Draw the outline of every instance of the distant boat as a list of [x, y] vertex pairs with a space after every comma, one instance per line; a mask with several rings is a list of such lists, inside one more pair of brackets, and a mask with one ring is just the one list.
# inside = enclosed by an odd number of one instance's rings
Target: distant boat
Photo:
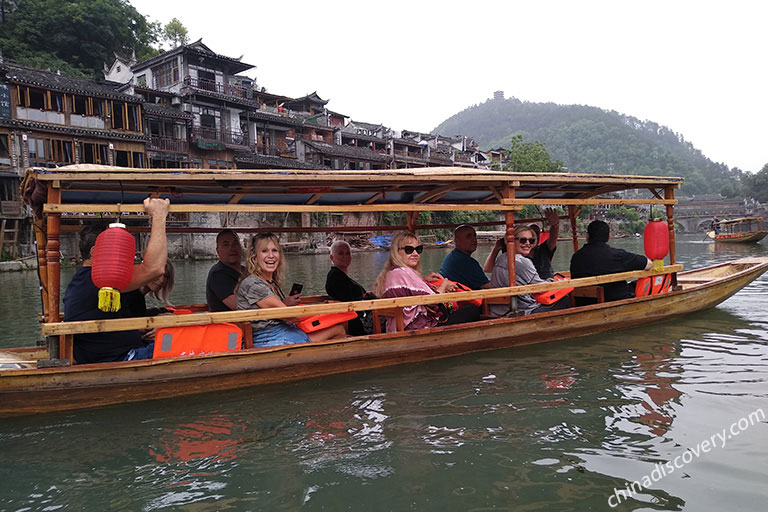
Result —
[[717, 227], [717, 233], [714, 229], [707, 232], [708, 236], [717, 242], [736, 243], [755, 243], [760, 241], [768, 234], [768, 230], [763, 229], [762, 217], [744, 217], [731, 220], [720, 221], [712, 225]]
[[392, 235], [383, 235], [381, 236], [376, 236], [369, 238], [371, 244], [378, 248], [386, 248], [391, 246], [392, 240]]

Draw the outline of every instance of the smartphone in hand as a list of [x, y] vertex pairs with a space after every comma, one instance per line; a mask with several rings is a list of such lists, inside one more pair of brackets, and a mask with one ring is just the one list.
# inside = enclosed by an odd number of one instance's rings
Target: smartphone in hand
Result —
[[291, 288], [289, 295], [290, 296], [300, 294], [303, 288], [303, 285], [298, 283], [294, 283]]

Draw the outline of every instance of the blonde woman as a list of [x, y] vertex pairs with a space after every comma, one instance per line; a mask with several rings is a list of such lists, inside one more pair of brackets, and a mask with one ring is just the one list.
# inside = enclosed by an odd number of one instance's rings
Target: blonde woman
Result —
[[[552, 280], [545, 280], [540, 277], [531, 258], [534, 249], [538, 244], [538, 234], [527, 225], [519, 225], [514, 228], [515, 266], [515, 286], [521, 286], [542, 283]], [[504, 239], [499, 239], [486, 260], [484, 270], [492, 268], [490, 284], [492, 288], [509, 287], [509, 272]], [[546, 306], [539, 304], [532, 294], [516, 295], [517, 309], [525, 315], [538, 312], [550, 311], [569, 307], [569, 299], [565, 297], [552, 305]], [[510, 312], [510, 308], [505, 305], [492, 305], [489, 310], [493, 316], [504, 316]]]
[[[374, 289], [377, 296], [385, 298], [452, 292], [456, 290], [455, 284], [444, 278], [435, 290], [429, 286], [426, 281], [430, 281], [443, 277], [436, 273], [431, 273], [426, 276], [422, 276], [420, 255], [423, 251], [423, 247], [414, 233], [402, 232], [394, 236], [390, 248], [389, 257], [376, 281]], [[434, 327], [439, 324], [454, 324], [476, 320], [479, 316], [479, 308], [469, 305], [453, 311], [446, 311], [442, 304], [425, 305], [403, 307], [404, 326], [406, 330]], [[395, 318], [387, 318], [387, 332], [396, 331]]]
[[[276, 236], [270, 233], [262, 233], [252, 238], [246, 261], [247, 265], [246, 271], [236, 289], [238, 310], [284, 307], [297, 305], [300, 300], [300, 294], [285, 296], [280, 286], [280, 282], [284, 274], [285, 264], [282, 250]], [[307, 334], [290, 322], [296, 319], [270, 319], [252, 321], [254, 346], [273, 346], [325, 340], [347, 336], [343, 325], [337, 325]]]

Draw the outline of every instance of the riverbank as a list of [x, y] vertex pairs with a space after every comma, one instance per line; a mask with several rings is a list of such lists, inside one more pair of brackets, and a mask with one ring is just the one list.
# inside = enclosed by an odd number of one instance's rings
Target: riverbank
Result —
[[15, 272], [29, 270], [37, 270], [37, 262], [36, 258], [32, 257], [28, 257], [22, 259], [7, 261], [0, 262], [0, 272]]

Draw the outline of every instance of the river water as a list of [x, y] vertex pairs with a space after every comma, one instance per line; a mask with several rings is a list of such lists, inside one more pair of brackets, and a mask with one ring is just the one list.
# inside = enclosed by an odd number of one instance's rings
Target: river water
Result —
[[[185, 511], [316, 510], [563, 510], [620, 510], [765, 511], [768, 500], [768, 276], [764, 276], [716, 308], [668, 323], [539, 345], [474, 354], [449, 359], [244, 390], [90, 410], [0, 420], [0, 510], [181, 510]], [[34, 338], [39, 329], [32, 319], [40, 310], [35, 273], [0, 274], [0, 348]], [[678, 241], [678, 261], [689, 268], [746, 256], [768, 256], [768, 244], [716, 245], [692, 236]], [[176, 303], [204, 302], [204, 279], [211, 262], [177, 262]], [[288, 281], [305, 283], [305, 293], [322, 292], [328, 256], [289, 256]], [[355, 253], [351, 275], [369, 286], [387, 255], [382, 253]], [[436, 270], [446, 249], [425, 250], [424, 270]], [[554, 267], [567, 268], [570, 243], [560, 243]], [[642, 253], [640, 240], [628, 239], [613, 244]], [[626, 487], [634, 481], [648, 484], [632, 493]], [[480, 247], [478, 260], [490, 249]]]

